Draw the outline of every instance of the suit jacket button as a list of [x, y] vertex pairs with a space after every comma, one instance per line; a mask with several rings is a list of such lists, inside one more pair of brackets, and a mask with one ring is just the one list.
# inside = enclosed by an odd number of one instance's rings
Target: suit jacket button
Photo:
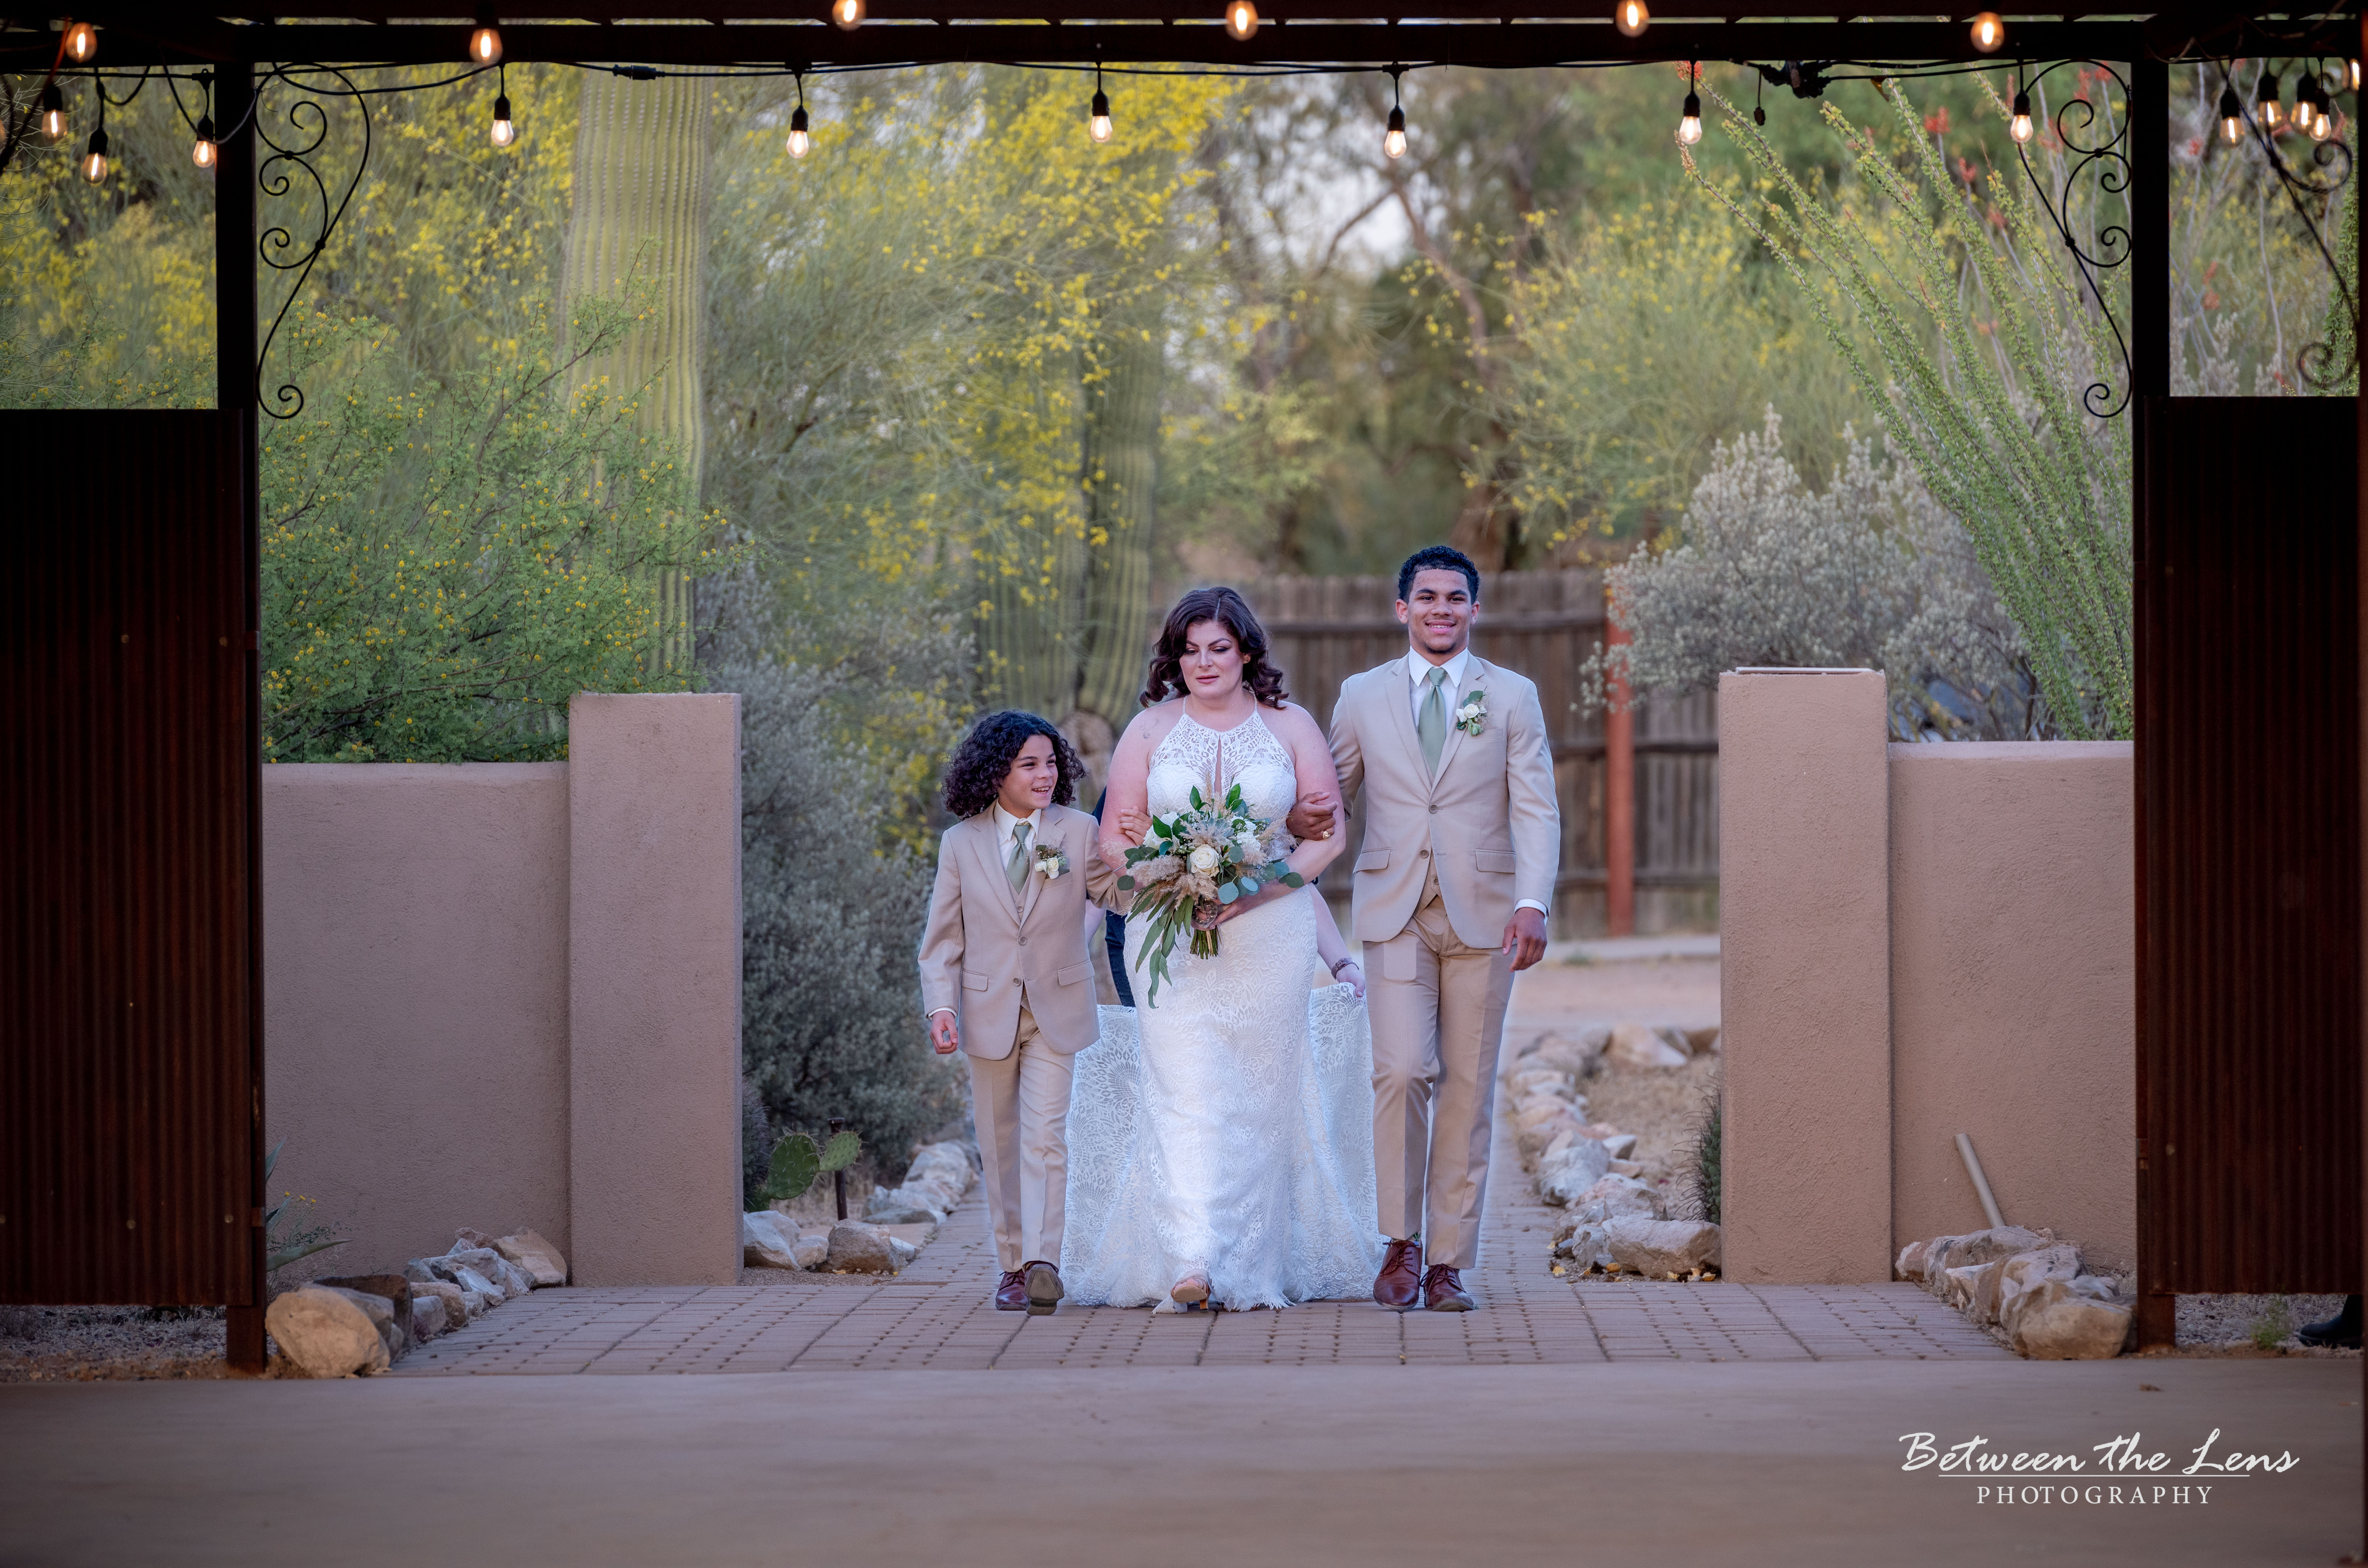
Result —
[[1019, 939], [1019, 945], [1026, 946], [1029, 940], [1025, 936], [1021, 936]]
[[1440, 808], [1436, 803], [1431, 803], [1429, 808], [1429, 812], [1433, 814], [1437, 813]]
[[1418, 858], [1428, 858], [1431, 852], [1428, 847], [1418, 851]]

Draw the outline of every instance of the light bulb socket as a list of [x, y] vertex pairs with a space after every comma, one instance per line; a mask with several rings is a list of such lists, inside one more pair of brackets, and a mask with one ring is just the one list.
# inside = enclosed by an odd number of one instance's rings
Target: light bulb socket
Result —
[[2217, 108], [2217, 118], [2224, 121], [2242, 119], [2242, 107], [2231, 85], [2224, 85]]
[[1690, 91], [1685, 98], [1682, 112], [1682, 118], [1699, 120], [1701, 117], [1701, 103], [1698, 94]]
[[2263, 125], [2273, 129], [2283, 120], [2283, 113], [2280, 98], [2279, 80], [2276, 76], [2265, 70], [2260, 79], [2255, 100], [2257, 114]]
[[498, 120], [507, 121], [512, 119], [511, 104], [506, 94], [498, 94], [494, 108], [494, 118]]
[[807, 110], [802, 105], [793, 110], [790, 123], [790, 129], [792, 133], [807, 133], [810, 127]]
[[2013, 100], [2011, 112], [2014, 117], [2028, 119], [2032, 114], [2028, 91], [2018, 90]]
[[1385, 128], [1386, 131], [1404, 134], [1406, 129], [1406, 124], [1402, 107], [1394, 106], [1388, 115]]
[[1090, 118], [1097, 119], [1106, 119], [1110, 118], [1110, 106], [1106, 93], [1098, 89], [1092, 97], [1089, 111]]

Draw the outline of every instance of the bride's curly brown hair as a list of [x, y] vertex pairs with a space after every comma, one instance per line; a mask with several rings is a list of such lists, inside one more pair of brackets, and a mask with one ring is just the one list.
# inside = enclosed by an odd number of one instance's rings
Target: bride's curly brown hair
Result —
[[1289, 699], [1284, 672], [1269, 661], [1269, 641], [1262, 624], [1243, 597], [1230, 587], [1215, 586], [1192, 590], [1181, 597], [1167, 616], [1150, 664], [1142, 702], [1147, 707], [1190, 691], [1180, 674], [1180, 662], [1191, 627], [1212, 621], [1223, 625], [1244, 654], [1243, 682], [1259, 704], [1280, 710]]
[[965, 820], [995, 804], [1002, 783], [1023, 747], [1033, 736], [1042, 735], [1051, 740], [1058, 774], [1053, 802], [1065, 807], [1075, 804], [1077, 782], [1086, 776], [1080, 758], [1057, 727], [1035, 713], [1013, 710], [994, 712], [980, 718], [958, 746], [942, 780], [942, 799], [950, 816]]

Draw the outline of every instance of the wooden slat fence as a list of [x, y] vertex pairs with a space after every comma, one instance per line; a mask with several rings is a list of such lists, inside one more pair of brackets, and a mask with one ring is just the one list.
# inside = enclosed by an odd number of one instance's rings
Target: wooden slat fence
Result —
[[[1581, 666], [1601, 641], [1604, 624], [1602, 584], [1597, 572], [1497, 573], [1485, 576], [1475, 647], [1482, 656], [1519, 671], [1536, 682], [1553, 740], [1565, 837], [1554, 927], [1564, 937], [1600, 933], [1604, 926], [1603, 785], [1605, 747], [1601, 714], [1581, 704]], [[1640, 932], [1715, 928], [1718, 852], [1715, 695], [1708, 692], [1675, 699], [1648, 699], [1636, 713], [1636, 927]], [[1293, 697], [1326, 725], [1342, 680], [1404, 653], [1407, 634], [1394, 614], [1395, 579], [1375, 577], [1274, 578], [1245, 590], [1265, 623]]]

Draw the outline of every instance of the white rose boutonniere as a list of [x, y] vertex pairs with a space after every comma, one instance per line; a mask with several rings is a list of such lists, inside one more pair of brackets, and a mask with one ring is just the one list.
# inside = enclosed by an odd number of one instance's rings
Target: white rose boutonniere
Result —
[[1070, 869], [1065, 857], [1058, 847], [1041, 844], [1035, 846], [1035, 869], [1049, 882], [1055, 881]]
[[1476, 736], [1482, 732], [1487, 713], [1485, 692], [1476, 688], [1467, 695], [1458, 707], [1453, 722], [1456, 729], [1469, 735]]

